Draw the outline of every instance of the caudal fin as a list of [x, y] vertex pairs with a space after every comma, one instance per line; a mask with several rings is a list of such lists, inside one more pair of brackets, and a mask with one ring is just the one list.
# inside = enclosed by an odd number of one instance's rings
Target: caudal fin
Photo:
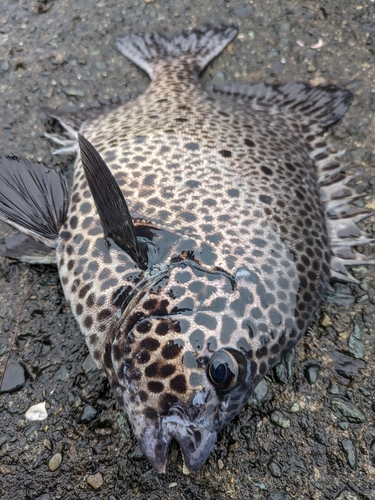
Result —
[[206, 26], [195, 29], [190, 32], [184, 32], [170, 40], [158, 34], [130, 35], [117, 39], [117, 47], [120, 52], [131, 61], [146, 71], [152, 79], [154, 77], [158, 66], [167, 60], [180, 60], [181, 64], [188, 65], [190, 70], [200, 73], [208, 63], [222, 51], [236, 36], [238, 31], [237, 26], [233, 25], [223, 25], [215, 28], [211, 28]]
[[0, 156], [0, 219], [14, 227], [23, 233], [52, 248], [56, 247], [59, 231], [66, 218], [67, 206], [67, 188], [65, 180], [61, 174], [47, 168], [42, 164], [35, 164], [26, 159], [13, 156]]

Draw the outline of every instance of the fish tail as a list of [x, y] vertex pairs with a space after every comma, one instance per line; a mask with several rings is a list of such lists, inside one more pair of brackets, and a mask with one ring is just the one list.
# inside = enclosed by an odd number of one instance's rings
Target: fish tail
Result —
[[68, 192], [65, 180], [62, 174], [46, 168], [43, 164], [33, 163], [26, 159], [13, 156], [1, 155], [0, 160], [0, 219], [37, 241], [51, 248], [56, 248], [60, 228], [66, 220]]
[[224, 25], [213, 28], [206, 26], [201, 27], [189, 32], [184, 32], [170, 39], [168, 39], [158, 34], [130, 35], [117, 39], [117, 48], [124, 56], [147, 72], [150, 77], [154, 79], [157, 72], [157, 68], [167, 61], [187, 66], [189, 70], [199, 74], [211, 60], [219, 54], [237, 35], [238, 29], [236, 25], [233, 24], [229, 25]]

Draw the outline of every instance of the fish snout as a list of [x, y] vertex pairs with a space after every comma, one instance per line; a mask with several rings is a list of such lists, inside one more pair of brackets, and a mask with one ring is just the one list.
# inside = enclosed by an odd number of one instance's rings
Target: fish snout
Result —
[[140, 446], [142, 450], [154, 468], [159, 473], [165, 473], [169, 445], [172, 439], [176, 440], [180, 446], [182, 452], [184, 465], [183, 472], [187, 474], [198, 471], [202, 466], [211, 452], [216, 441], [217, 433], [212, 427], [202, 423], [198, 424], [191, 422], [185, 413], [179, 409], [173, 408], [167, 415], [163, 416], [156, 425], [148, 425], [145, 429], [142, 437], [138, 438]]

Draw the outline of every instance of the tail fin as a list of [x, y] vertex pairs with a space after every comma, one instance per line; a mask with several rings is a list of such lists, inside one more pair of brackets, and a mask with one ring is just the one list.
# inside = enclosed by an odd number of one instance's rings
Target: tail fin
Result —
[[61, 174], [47, 168], [42, 164], [35, 164], [25, 159], [12, 156], [0, 156], [0, 219], [16, 228], [21, 232], [52, 248], [56, 247], [57, 239], [60, 229], [66, 218], [67, 206], [67, 188], [65, 180]]
[[117, 40], [117, 47], [120, 52], [131, 61], [146, 71], [153, 80], [155, 74], [155, 70], [159, 64], [166, 60], [181, 59], [199, 74], [210, 61], [215, 57], [234, 39], [237, 34], [238, 30], [236, 25], [225, 25], [214, 28], [210, 28], [206, 26], [196, 29], [190, 32], [184, 32], [170, 40], [158, 34], [130, 35], [124, 37]]

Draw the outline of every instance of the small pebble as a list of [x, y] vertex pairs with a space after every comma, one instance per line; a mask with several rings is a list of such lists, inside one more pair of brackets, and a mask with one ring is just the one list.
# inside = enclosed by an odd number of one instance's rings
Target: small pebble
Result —
[[347, 418], [351, 422], [358, 423], [362, 423], [366, 422], [366, 416], [353, 404], [349, 402], [342, 399], [336, 398], [331, 398], [331, 404], [335, 406], [343, 416]]
[[315, 363], [311, 363], [305, 366], [305, 374], [306, 378], [311, 385], [316, 383], [317, 381], [318, 375], [320, 368], [319, 364]]
[[325, 328], [329, 327], [333, 325], [333, 323], [331, 319], [328, 315], [324, 313], [320, 318], [319, 322], [321, 326], [325, 327]]
[[32, 406], [26, 411], [25, 416], [27, 420], [36, 421], [42, 421], [46, 419], [48, 415], [46, 408], [46, 403], [45, 401], [43, 402]]
[[51, 458], [48, 463], [48, 467], [51, 472], [52, 472], [58, 469], [58, 468], [61, 464], [62, 460], [62, 454], [60, 453], [55, 453]]
[[342, 353], [338, 351], [333, 351], [331, 354], [332, 359], [334, 362], [335, 369], [338, 374], [347, 378], [351, 378], [359, 375], [359, 369], [366, 369], [366, 364], [363, 360], [355, 359]]
[[97, 366], [95, 361], [91, 355], [92, 354], [88, 354], [83, 363], [83, 365], [82, 365], [85, 372], [86, 373], [97, 370]]
[[224, 464], [222, 460], [220, 459], [218, 459], [217, 464], [217, 465], [220, 471], [221, 470], [224, 468]]
[[360, 359], [364, 358], [364, 346], [361, 340], [362, 340], [362, 332], [359, 326], [355, 321], [354, 323], [353, 330], [348, 339], [348, 345], [349, 351], [353, 354], [355, 358]]
[[12, 362], [6, 368], [4, 376], [2, 385], [0, 391], [0, 393], [17, 391], [23, 387], [26, 383], [27, 377], [27, 373], [25, 369], [21, 363], [17, 362]]
[[102, 474], [99, 472], [96, 473], [88, 476], [86, 480], [89, 485], [95, 490], [100, 489], [104, 482], [103, 479]]
[[282, 412], [278, 410], [272, 412], [270, 418], [272, 423], [279, 426], [280, 427], [285, 429], [290, 427], [290, 419], [284, 416]]
[[78, 420], [79, 423], [88, 423], [95, 419], [98, 413], [96, 409], [90, 405], [86, 405], [83, 410]]
[[348, 462], [350, 466], [353, 470], [357, 470], [357, 452], [355, 446], [354, 446], [352, 441], [348, 439], [343, 439], [342, 444], [343, 448], [346, 453]]
[[223, 86], [225, 82], [225, 76], [223, 72], [222, 71], [218, 71], [215, 75], [211, 83], [212, 86], [217, 87]]
[[0, 69], [3, 71], [8, 71], [10, 67], [10, 66], [8, 61], [2, 61], [0, 64]]
[[339, 421], [338, 423], [339, 427], [343, 430], [347, 430], [349, 426], [349, 423], [345, 421]]
[[248, 405], [253, 407], [261, 405], [267, 396], [269, 391], [269, 386], [266, 380], [262, 379], [256, 387], [252, 394], [251, 395], [248, 400]]
[[339, 388], [335, 383], [331, 382], [330, 382], [327, 390], [329, 394], [336, 395], [340, 394]]
[[69, 96], [84, 97], [86, 93], [85, 92], [85, 91], [80, 89], [74, 88], [63, 88], [64, 93]]
[[254, 11], [254, 7], [253, 7], [249, 5], [248, 6], [241, 8], [237, 8], [234, 10], [235, 16], [241, 18], [245, 18], [249, 16]]
[[291, 412], [296, 413], [300, 411], [300, 406], [298, 402], [297, 402], [293, 404], [290, 409]]
[[355, 303], [355, 297], [349, 285], [341, 283], [336, 282], [332, 284], [331, 289], [327, 289], [322, 300], [328, 303], [345, 306], [350, 305]]
[[272, 476], [277, 478], [281, 477], [282, 473], [281, 469], [278, 464], [272, 461], [268, 464], [268, 468]]
[[285, 35], [289, 33], [290, 31], [290, 24], [288, 23], [283, 24], [280, 28], [280, 34]]
[[7, 442], [8, 438], [8, 436], [7, 435], [3, 435], [1, 436], [0, 437], [0, 448]]

